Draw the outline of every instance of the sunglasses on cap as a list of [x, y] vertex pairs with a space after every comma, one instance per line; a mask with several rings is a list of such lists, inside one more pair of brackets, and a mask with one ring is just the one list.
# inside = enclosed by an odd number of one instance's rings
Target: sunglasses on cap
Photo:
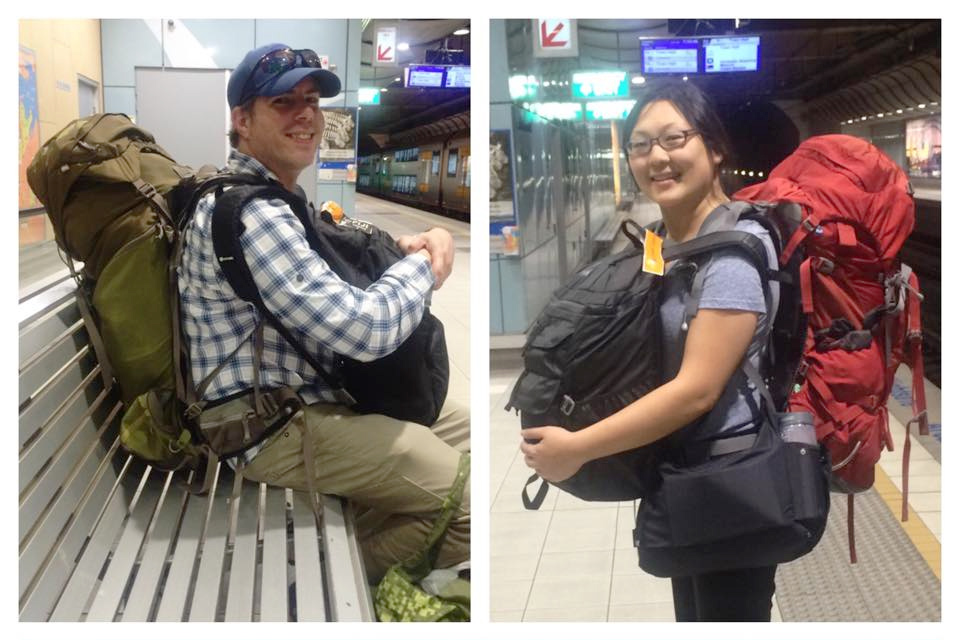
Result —
[[244, 102], [252, 96], [259, 95], [259, 91], [271, 81], [286, 72], [298, 68], [322, 68], [321, 60], [313, 50], [307, 49], [294, 50], [288, 49], [279, 49], [269, 52], [260, 59], [244, 85], [244, 90], [242, 94], [245, 98], [239, 102]]

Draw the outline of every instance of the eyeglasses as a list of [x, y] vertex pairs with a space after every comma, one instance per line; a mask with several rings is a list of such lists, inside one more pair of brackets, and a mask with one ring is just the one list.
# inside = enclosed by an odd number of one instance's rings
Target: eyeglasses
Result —
[[322, 68], [321, 60], [313, 50], [307, 49], [296, 50], [288, 49], [279, 49], [266, 54], [260, 59], [244, 85], [243, 95], [245, 99], [240, 101], [242, 103], [260, 91], [267, 84], [281, 74], [293, 69], [307, 67]]
[[647, 139], [637, 139], [628, 141], [625, 148], [629, 156], [634, 157], [644, 157], [650, 154], [654, 145], [657, 144], [666, 151], [676, 150], [683, 147], [691, 137], [699, 134], [698, 130], [692, 129], [678, 131], [670, 131], [660, 136]]

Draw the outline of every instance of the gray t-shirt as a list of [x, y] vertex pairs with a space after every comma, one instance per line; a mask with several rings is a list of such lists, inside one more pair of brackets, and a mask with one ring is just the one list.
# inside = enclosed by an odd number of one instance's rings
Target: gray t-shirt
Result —
[[[765, 344], [770, 324], [768, 317], [761, 278], [755, 267], [743, 253], [734, 249], [716, 251], [706, 266], [699, 309], [725, 309], [755, 312], [759, 314], [757, 328], [746, 353], [754, 367], [759, 368], [761, 350]], [[665, 275], [664, 296], [660, 311], [662, 326], [662, 350], [667, 381], [673, 379], [679, 371], [683, 354], [685, 335], [682, 329], [690, 282], [689, 270], [671, 268]], [[721, 433], [724, 437], [753, 428], [753, 412], [745, 394], [746, 381], [739, 369], [734, 375], [733, 382], [727, 385], [714, 410], [703, 419], [689, 426], [693, 440], [715, 439]], [[764, 241], [770, 268], [776, 268], [777, 258], [774, 246], [768, 232], [757, 221], [743, 220], [736, 224], [735, 229], [752, 233]], [[771, 280], [774, 310], [779, 298], [779, 284]], [[755, 405], [759, 406], [759, 393], [750, 385]]]

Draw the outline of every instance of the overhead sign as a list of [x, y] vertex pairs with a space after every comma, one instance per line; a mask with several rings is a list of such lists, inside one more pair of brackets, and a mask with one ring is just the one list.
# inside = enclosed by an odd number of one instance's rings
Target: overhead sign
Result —
[[626, 118], [636, 103], [636, 100], [607, 100], [603, 101], [586, 102], [584, 116], [586, 121], [607, 120], [621, 120]]
[[533, 36], [534, 44], [534, 56], [539, 57], [578, 57], [578, 51], [576, 19], [533, 19], [534, 32]]
[[376, 29], [372, 65], [375, 66], [396, 66], [397, 62], [396, 53], [396, 27], [381, 27]]
[[575, 72], [572, 77], [572, 97], [580, 98], [628, 97], [629, 93], [626, 71], [607, 71], [605, 72]]
[[524, 108], [546, 119], [569, 120], [579, 121], [583, 119], [583, 103], [577, 102], [535, 102], [533, 103], [523, 103]]

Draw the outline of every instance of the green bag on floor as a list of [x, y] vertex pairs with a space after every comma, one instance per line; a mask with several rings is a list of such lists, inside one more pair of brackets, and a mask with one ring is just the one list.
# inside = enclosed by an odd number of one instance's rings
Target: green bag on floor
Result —
[[465, 485], [469, 477], [470, 461], [469, 453], [461, 455], [456, 477], [449, 493], [442, 504], [441, 512], [427, 537], [425, 549], [409, 564], [398, 563], [390, 568], [377, 587], [374, 602], [378, 619], [383, 622], [454, 622], [470, 620], [470, 582], [458, 578], [444, 586], [438, 595], [432, 595], [418, 585], [433, 569], [439, 549], [439, 544], [461, 502]]

